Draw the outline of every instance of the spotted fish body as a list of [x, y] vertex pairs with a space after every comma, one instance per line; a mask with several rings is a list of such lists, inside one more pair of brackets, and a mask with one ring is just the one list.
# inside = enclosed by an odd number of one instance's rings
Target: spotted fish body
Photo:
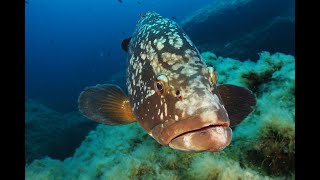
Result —
[[[225, 124], [227, 127], [229, 122], [226, 112], [218, 95], [211, 92], [210, 81], [210, 74], [198, 51], [188, 37], [176, 23], [155, 13], [147, 13], [145, 17], [138, 22], [137, 27], [130, 41], [129, 48], [129, 60], [128, 77], [127, 82], [130, 102], [140, 125], [151, 134], [160, 144], [168, 144], [172, 138], [185, 131], [189, 131], [213, 124], [218, 123]], [[154, 81], [162, 78], [168, 81], [166, 91], [162, 95], [158, 95], [154, 89]], [[223, 136], [225, 141], [229, 141], [231, 136], [231, 131], [220, 128], [221, 133], [225, 133]], [[176, 96], [177, 89], [184, 100], [180, 101]], [[171, 131], [172, 126], [178, 126], [175, 131]], [[228, 142], [222, 142], [227, 144]]]
[[[175, 149], [190, 151], [218, 151], [226, 147], [231, 142], [232, 131], [230, 127], [230, 120], [226, 109], [219, 92], [215, 79], [215, 75], [212, 68], [208, 68], [202, 59], [199, 52], [190, 39], [178, 25], [178, 24], [153, 12], [147, 12], [139, 21], [131, 38], [126, 40], [127, 46], [122, 44], [125, 50], [128, 51], [128, 59], [129, 63], [127, 73], [128, 96], [124, 96], [119, 95], [120, 89], [110, 85], [102, 85], [86, 89], [79, 97], [80, 111], [89, 118], [107, 124], [121, 124], [136, 121], [158, 142], [163, 145], [168, 145]], [[242, 119], [251, 112], [252, 108], [246, 108], [255, 104], [255, 100], [251, 92], [236, 86], [230, 85], [220, 87], [227, 93], [223, 96], [228, 98], [228, 107], [241, 107], [244, 111], [244, 117], [236, 116]], [[239, 97], [249, 97], [250, 102], [245, 105], [239, 105], [239, 99], [243, 102], [243, 98], [229, 98], [233, 96], [234, 92], [241, 92]], [[109, 102], [98, 98], [103, 98], [108, 99], [114, 103], [115, 97], [122, 97], [118, 104], [120, 111], [113, 105], [105, 105]], [[121, 112], [121, 108], [126, 115], [120, 117], [116, 115], [111, 115], [114, 111]], [[229, 99], [238, 99], [236, 105]], [[104, 113], [96, 109], [105, 109]], [[104, 101], [101, 105], [100, 101]]]

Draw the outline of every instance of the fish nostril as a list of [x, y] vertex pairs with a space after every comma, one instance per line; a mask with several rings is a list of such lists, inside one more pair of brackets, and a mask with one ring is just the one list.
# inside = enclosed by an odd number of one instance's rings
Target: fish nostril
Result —
[[182, 96], [180, 94], [180, 90], [176, 90], [176, 93], [175, 93], [179, 101], [182, 101]]
[[178, 90], [176, 90], [176, 95], [179, 96], [180, 95], [180, 91]]

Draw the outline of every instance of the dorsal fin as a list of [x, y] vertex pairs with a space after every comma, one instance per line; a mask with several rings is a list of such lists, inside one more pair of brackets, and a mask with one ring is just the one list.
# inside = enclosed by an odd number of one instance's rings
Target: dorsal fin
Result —
[[121, 44], [121, 48], [126, 52], [128, 52], [130, 40], [131, 40], [131, 37], [128, 38], [123, 40]]
[[237, 125], [243, 121], [253, 110], [253, 106], [257, 105], [256, 104], [256, 99], [254, 95], [253, 95], [251, 91], [243, 87], [233, 85], [229, 84], [225, 84], [217, 86], [218, 90], [228, 114], [230, 121], [230, 125], [231, 127]]
[[92, 87], [87, 87], [80, 95], [78, 101], [79, 105], [79, 109], [81, 113], [90, 119], [100, 123], [111, 125], [125, 124], [130, 123], [136, 121], [132, 110], [131, 106], [127, 97], [121, 89], [121, 88], [115, 85], [109, 84], [99, 84]]

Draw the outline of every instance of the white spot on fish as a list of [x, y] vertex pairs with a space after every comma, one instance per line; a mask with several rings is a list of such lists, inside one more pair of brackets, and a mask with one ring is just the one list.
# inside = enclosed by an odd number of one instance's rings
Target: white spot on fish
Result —
[[141, 54], [141, 57], [144, 61], [146, 57], [146, 54]]
[[165, 44], [166, 40], [162, 35], [161, 38], [157, 39], [154, 40], [153, 43], [157, 48], [159, 50], [161, 50], [164, 46], [164, 42]]
[[197, 72], [194, 68], [190, 68], [186, 67], [182, 69], [181, 74], [183, 74], [189, 77], [197, 73]]
[[158, 42], [157, 45], [157, 49], [160, 50], [165, 46], [160, 42]]
[[179, 55], [172, 53], [164, 52], [166, 53], [162, 53], [161, 56], [164, 62], [166, 62], [170, 65], [172, 65], [178, 62], [181, 62], [183, 59], [181, 55]]
[[[144, 97], [147, 98], [153, 95], [155, 92], [154, 90], [150, 90], [149, 92], [148, 90], [148, 94]], [[150, 103], [149, 101], [148, 104]]]
[[164, 107], [165, 116], [167, 116], [167, 104], [165, 102]]
[[180, 49], [182, 47], [183, 43], [183, 42], [181, 38], [177, 38], [176, 42], [174, 43], [174, 47], [178, 49]]
[[173, 45], [173, 39], [169, 39], [169, 44], [172, 45]]

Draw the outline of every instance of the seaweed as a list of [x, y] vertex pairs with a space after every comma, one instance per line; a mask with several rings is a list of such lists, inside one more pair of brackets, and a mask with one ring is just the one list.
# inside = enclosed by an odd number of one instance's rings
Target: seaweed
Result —
[[[98, 125], [95, 130], [91, 131], [73, 156], [63, 161], [57, 161], [50, 159], [39, 160], [40, 164], [35, 161], [30, 164], [26, 165], [26, 179], [44, 179], [50, 177], [57, 179], [163, 179], [271, 179], [293, 179], [295, 174], [295, 153], [294, 96], [295, 92], [294, 79], [294, 57], [278, 53], [271, 55], [265, 52], [261, 54], [258, 62], [242, 62], [233, 59], [220, 57], [216, 60], [208, 60], [215, 66], [220, 82], [243, 86], [255, 91], [257, 98], [257, 105], [254, 112], [247, 117], [242, 123], [233, 128], [233, 137], [230, 145], [221, 152], [203, 152], [199, 153], [178, 151], [162, 145], [156, 142], [136, 123], [120, 126], [112, 126]], [[207, 60], [214, 57], [211, 53], [207, 53]]]
[[248, 87], [253, 93], [257, 94], [257, 93], [259, 89], [260, 85], [266, 83], [272, 79], [272, 75], [274, 72], [273, 70], [269, 70], [262, 73], [252, 72], [250, 72], [246, 74], [242, 74], [241, 77], [248, 80], [244, 82], [246, 82], [246, 87]]
[[258, 142], [253, 148], [247, 151], [246, 159], [253, 165], [263, 170], [266, 174], [274, 176], [281, 176], [291, 174], [295, 172], [295, 141], [294, 128], [291, 126], [276, 127], [277, 124], [266, 124], [258, 138], [256, 142]]
[[142, 163], [138, 168], [131, 172], [131, 174], [129, 176], [130, 179], [145, 179], [145, 177], [143, 177], [150, 174], [154, 174], [155, 172], [152, 167], [145, 163]]

